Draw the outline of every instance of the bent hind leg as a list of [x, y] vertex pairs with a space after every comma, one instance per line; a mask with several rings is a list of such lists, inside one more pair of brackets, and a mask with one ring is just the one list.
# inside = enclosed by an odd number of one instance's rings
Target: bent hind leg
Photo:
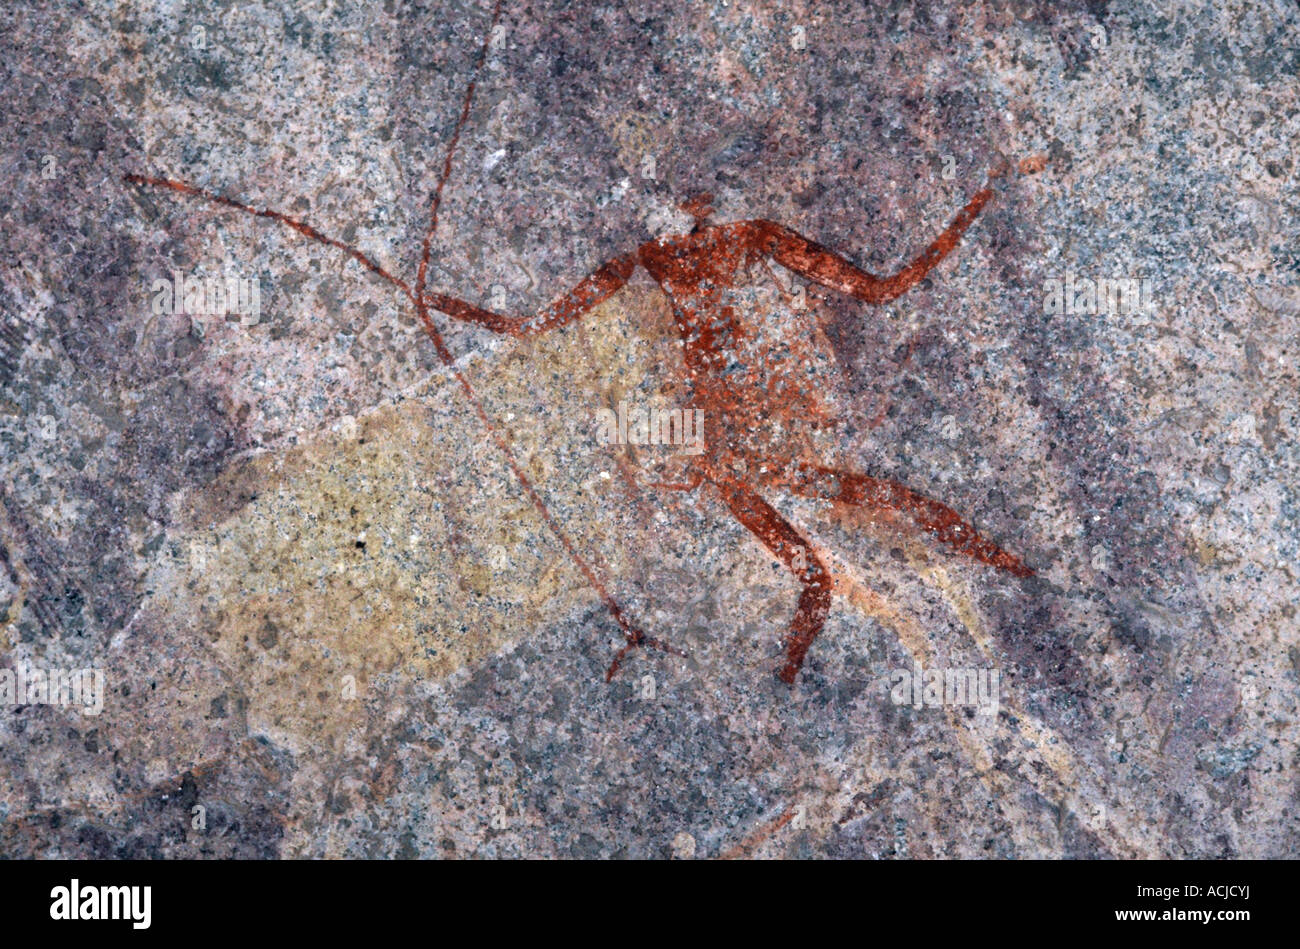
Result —
[[950, 508], [895, 481], [820, 466], [800, 465], [791, 474], [786, 486], [802, 496], [848, 504], [867, 509], [896, 511], [905, 514], [917, 525], [956, 552], [1021, 577], [1032, 576], [1034, 571], [1019, 558], [979, 535], [973, 526]]

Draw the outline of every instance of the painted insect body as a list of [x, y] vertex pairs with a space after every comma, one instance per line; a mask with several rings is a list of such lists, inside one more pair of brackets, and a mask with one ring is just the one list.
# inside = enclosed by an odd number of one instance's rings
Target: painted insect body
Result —
[[[440, 294], [428, 294], [430, 305], [449, 315], [516, 338], [537, 335], [577, 320], [622, 287], [640, 264], [672, 300], [674, 317], [681, 337], [696, 412], [703, 410], [716, 434], [707, 440], [702, 454], [689, 460], [689, 488], [706, 482], [716, 488], [733, 515], [788, 567], [804, 587], [786, 642], [786, 660], [778, 675], [792, 684], [808, 650], [824, 624], [830, 603], [830, 571], [799, 532], [758, 493], [760, 486], [867, 508], [901, 511], [941, 542], [960, 553], [1022, 577], [1033, 573], [1021, 560], [984, 539], [953, 510], [898, 483], [829, 467], [815, 459], [773, 464], [773, 455], [754, 447], [753, 438], [767, 416], [778, 410], [767, 389], [775, 372], [759, 381], [732, 370], [743, 352], [761, 360], [771, 356], [747, 346], [751, 328], [725, 297], [751, 263], [769, 258], [813, 282], [873, 304], [893, 300], [921, 281], [952, 249], [994, 193], [987, 188], [977, 193], [949, 226], [918, 259], [893, 276], [881, 278], [866, 273], [841, 256], [772, 221], [757, 220], [718, 225], [707, 225], [707, 195], [687, 207], [697, 215], [697, 226], [688, 234], [647, 242], [634, 252], [609, 262], [544, 311], [527, 318], [510, 318]], [[794, 397], [809, 400], [811, 393], [803, 390]]]
[[[130, 183], [163, 188], [284, 224], [308, 238], [340, 250], [400, 290], [409, 299], [444, 365], [464, 392], [528, 498], [623, 629], [626, 641], [608, 668], [611, 679], [629, 651], [643, 646], [678, 652], [632, 624], [547, 508], [447, 347], [431, 315], [432, 311], [515, 337], [536, 336], [578, 320], [625, 285], [638, 266], [643, 267], [670, 298], [683, 349], [694, 407], [705, 412], [713, 432], [702, 453], [689, 459], [687, 489], [707, 484], [716, 490], [733, 515], [787, 566], [803, 587], [785, 643], [786, 660], [777, 673], [784, 682], [793, 683], [828, 614], [831, 597], [831, 571], [800, 533], [759, 492], [776, 489], [870, 509], [899, 511], [952, 550], [1021, 577], [1032, 573], [1021, 560], [979, 536], [972, 526], [946, 506], [897, 483], [831, 467], [807, 451], [774, 460], [753, 443], [753, 435], [778, 402], [811, 396], [806, 383], [795, 382], [801, 362], [789, 352], [774, 360], [772, 350], [756, 346], [753, 331], [729, 297], [744, 269], [768, 258], [819, 285], [876, 305], [897, 297], [915, 285], [948, 254], [993, 194], [990, 188], [979, 191], [921, 256], [893, 276], [878, 278], [859, 269], [850, 261], [778, 224], [764, 220], [709, 225], [707, 196], [686, 206], [698, 222], [689, 234], [650, 241], [597, 269], [549, 307], [530, 317], [508, 317], [425, 287], [440, 200], [489, 44], [484, 42], [432, 201], [430, 220], [415, 281], [410, 283], [392, 274], [357, 249], [281, 212], [258, 208], [174, 179], [128, 174]], [[774, 396], [769, 385], [777, 377], [786, 388]]]

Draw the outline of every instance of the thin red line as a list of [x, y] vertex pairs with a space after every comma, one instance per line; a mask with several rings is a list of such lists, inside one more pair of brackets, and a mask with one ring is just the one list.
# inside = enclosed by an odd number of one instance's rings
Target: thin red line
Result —
[[483, 67], [495, 28], [499, 20], [504, 0], [497, 0], [493, 12], [492, 19], [479, 52], [472, 77], [467, 88], [461, 111], [445, 159], [443, 169], [435, 189], [431, 204], [430, 224], [423, 241], [421, 260], [418, 269], [415, 290], [416, 296], [422, 298], [426, 282], [426, 272], [430, 260], [432, 241], [438, 224], [438, 213], [444, 187], [452, 171], [454, 156], [462, 130], [468, 119], [477, 83]]
[[133, 183], [167, 188], [185, 195], [199, 197], [214, 203], [236, 209], [254, 216], [276, 220], [312, 239], [345, 252], [367, 269], [397, 286], [415, 303], [415, 296], [408, 284], [390, 273], [372, 259], [349, 245], [329, 237], [310, 225], [275, 210], [258, 208], [181, 181], [126, 173], [124, 180]]

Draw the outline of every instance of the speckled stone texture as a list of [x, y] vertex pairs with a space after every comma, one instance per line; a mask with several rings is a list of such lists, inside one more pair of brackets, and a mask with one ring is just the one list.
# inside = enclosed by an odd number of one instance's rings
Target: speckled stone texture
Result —
[[[718, 222], [768, 217], [888, 274], [920, 252], [1004, 159], [1047, 158], [1041, 173], [1009, 176], [957, 249], [916, 289], [880, 307], [812, 287], [797, 319], [785, 304], [791, 273], [758, 267], [741, 297], [750, 319], [797, 334], [841, 374], [836, 428], [818, 444], [840, 466], [896, 479], [951, 506], [1037, 571], [1023, 580], [953, 553], [908, 523], [773, 492], [767, 497], [834, 565], [833, 610], [792, 688], [774, 676], [800, 587], [706, 486], [687, 492], [651, 487], [674, 471], [671, 451], [598, 444], [595, 411], [619, 403], [677, 405], [683, 361], [667, 300], [643, 271], [578, 325], [523, 342], [434, 316], [455, 358], [555, 519], [633, 620], [687, 654], [637, 651], [607, 684], [621, 630], [525, 494], [400, 293], [341, 254], [274, 223], [122, 180], [126, 173], [166, 176], [299, 217], [413, 280], [433, 193], [492, 12], [486, 1], [14, 2], [0, 7], [0, 314], [0, 667], [102, 670], [104, 711], [14, 701], [0, 709], [0, 855], [81, 857], [1287, 857], [1300, 841], [1297, 368], [1300, 9], [1294, 2], [680, 3], [505, 2], [445, 188], [429, 286], [480, 304], [526, 314], [649, 237], [691, 226], [679, 202], [710, 191]], [[259, 283], [258, 322], [154, 312], [154, 281], [230, 268]], [[998, 670], [999, 712], [893, 703], [890, 676], [915, 666]], [[1051, 307], [1051, 281], [1148, 280], [1149, 308]]]

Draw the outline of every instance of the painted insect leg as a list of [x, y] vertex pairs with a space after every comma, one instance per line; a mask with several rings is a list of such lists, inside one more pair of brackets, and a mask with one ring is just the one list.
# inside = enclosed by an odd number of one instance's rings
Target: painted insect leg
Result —
[[524, 317], [502, 315], [438, 292], [426, 291], [422, 299], [429, 307], [454, 319], [479, 325], [495, 332], [521, 338], [539, 335], [578, 320], [624, 286], [638, 265], [635, 253], [621, 256], [606, 263], [582, 280], [567, 293], [536, 314]]
[[846, 258], [780, 224], [765, 220], [747, 221], [750, 240], [754, 249], [772, 257], [785, 267], [817, 283], [874, 304], [891, 301], [919, 283], [959, 242], [963, 234], [994, 194], [993, 189], [985, 188], [976, 194], [951, 223], [919, 257], [894, 275], [881, 278], [862, 270]]
[[714, 482], [734, 516], [789, 568], [803, 586], [785, 645], [787, 658], [777, 675], [788, 684], [793, 684], [810, 646], [822, 629], [830, 608], [832, 584], [831, 573], [811, 546], [781, 514], [749, 487], [731, 479]]
[[956, 552], [1021, 577], [1032, 576], [1033, 572], [1021, 559], [979, 536], [974, 527], [946, 505], [926, 497], [897, 482], [823, 467], [800, 465], [793, 473], [788, 483], [790, 489], [803, 496], [849, 504], [867, 509], [892, 510], [906, 514], [919, 526]]

